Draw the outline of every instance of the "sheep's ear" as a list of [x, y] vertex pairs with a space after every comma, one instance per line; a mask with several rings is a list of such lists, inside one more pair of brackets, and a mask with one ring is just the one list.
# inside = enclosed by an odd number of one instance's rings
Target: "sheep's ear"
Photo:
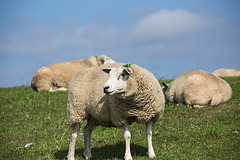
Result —
[[132, 70], [131, 68], [124, 67], [124, 70], [122, 71], [124, 71], [129, 75], [131, 75], [133, 71]]
[[110, 73], [111, 69], [109, 68], [105, 68], [103, 69], [102, 70], [102, 71], [108, 74]]
[[166, 83], [164, 82], [163, 82], [162, 81], [162, 85], [167, 88], [170, 86]]

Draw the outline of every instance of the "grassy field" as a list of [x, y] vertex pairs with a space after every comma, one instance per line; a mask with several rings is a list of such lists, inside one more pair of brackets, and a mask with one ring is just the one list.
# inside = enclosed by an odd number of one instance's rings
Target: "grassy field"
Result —
[[[24, 160], [37, 159], [66, 159], [70, 137], [70, 129], [68, 125], [66, 114], [67, 92], [57, 92], [53, 93], [45, 92], [35, 92], [29, 87], [23, 87], [4, 88], [0, 88], [0, 159]], [[226, 103], [217, 106], [198, 109], [192, 109], [182, 105], [178, 105], [172, 103], [166, 104], [163, 118], [153, 126], [153, 144], [157, 158], [155, 159], [180, 159], [184, 160], [197, 159], [240, 159], [240, 77], [236, 78], [225, 78], [229, 83], [233, 90], [233, 96], [231, 100]], [[92, 153], [96, 159], [123, 159], [125, 148], [123, 133], [121, 128], [108, 128], [98, 127], [93, 131], [92, 138]], [[145, 125], [141, 124], [132, 124], [130, 130], [132, 135], [131, 142], [131, 148], [133, 159], [147, 159], [147, 142], [145, 134]], [[82, 155], [83, 151], [83, 125], [81, 128], [76, 147], [76, 159], [83, 159]], [[24, 145], [33, 142], [28, 148]]]

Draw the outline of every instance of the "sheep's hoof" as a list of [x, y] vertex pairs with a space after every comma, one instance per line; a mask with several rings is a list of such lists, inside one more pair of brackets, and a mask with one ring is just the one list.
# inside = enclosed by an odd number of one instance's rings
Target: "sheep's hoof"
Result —
[[90, 153], [90, 155], [88, 155], [84, 153], [83, 156], [84, 154], [85, 159], [93, 159], [93, 157]]
[[149, 158], [155, 158], [155, 156], [156, 158], [155, 153], [150, 153], [152, 154], [148, 154]]

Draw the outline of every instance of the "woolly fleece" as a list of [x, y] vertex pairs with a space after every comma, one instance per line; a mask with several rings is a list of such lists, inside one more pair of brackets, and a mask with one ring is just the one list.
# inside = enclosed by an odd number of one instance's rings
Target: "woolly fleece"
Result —
[[240, 76], [240, 70], [238, 69], [229, 69], [221, 68], [223, 69], [219, 69], [213, 72], [214, 75], [220, 77], [233, 77]]
[[69, 62], [65, 62], [57, 63], [44, 67], [43, 67], [38, 70], [37, 70], [32, 79], [31, 83], [31, 87], [36, 91], [55, 91], [60, 88], [68, 88], [70, 82], [76, 73], [86, 68], [103, 65], [104, 61], [100, 58], [105, 56], [105, 57], [110, 58], [106, 56], [102, 55], [97, 58], [93, 56], [88, 59], [81, 59]]
[[95, 67], [89, 68], [77, 73], [71, 82], [69, 87], [68, 96], [67, 112], [69, 124], [72, 125], [80, 125], [87, 119], [93, 119], [96, 125], [100, 126], [113, 127], [115, 126], [120, 127], [131, 124], [132, 122], [145, 123], [150, 121], [155, 122], [160, 119], [163, 113], [165, 101], [164, 96], [159, 83], [152, 73], [143, 68], [142, 68], [134, 64], [130, 66], [133, 71], [133, 73], [127, 81], [127, 88], [126, 92], [119, 94], [110, 96], [103, 93], [103, 87], [110, 76], [102, 71], [103, 68], [115, 68], [124, 65], [119, 63], [114, 64], [109, 64], [103, 65], [99, 67]]
[[232, 95], [232, 90], [229, 84], [225, 81], [220, 78], [213, 75], [213, 74], [200, 70], [193, 70], [186, 72], [181, 75], [175, 80], [171, 82], [167, 89], [164, 86], [163, 89], [165, 96], [166, 101], [179, 103], [182, 104], [186, 104], [193, 107], [194, 108], [199, 108], [208, 105], [213, 106], [218, 104], [224, 102], [228, 101], [231, 97]]

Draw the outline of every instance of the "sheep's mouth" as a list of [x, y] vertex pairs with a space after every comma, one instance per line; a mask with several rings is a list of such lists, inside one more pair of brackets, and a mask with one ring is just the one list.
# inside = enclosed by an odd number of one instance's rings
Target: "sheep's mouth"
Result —
[[104, 91], [104, 93], [108, 94], [106, 95], [111, 95], [115, 93], [115, 90], [111, 91]]
[[104, 89], [104, 93], [106, 93], [108, 95], [112, 95], [116, 93], [122, 93], [124, 90], [124, 88], [119, 89], [110, 91], [109, 91], [106, 89]]
[[124, 92], [125, 89], [123, 88], [119, 89], [117, 89], [117, 92], [120, 93]]

